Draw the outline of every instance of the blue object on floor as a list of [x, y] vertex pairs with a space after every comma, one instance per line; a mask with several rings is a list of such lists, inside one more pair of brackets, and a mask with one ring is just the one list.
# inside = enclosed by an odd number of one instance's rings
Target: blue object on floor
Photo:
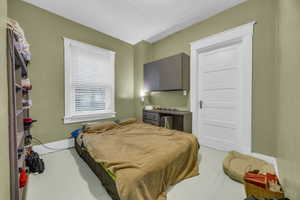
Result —
[[77, 129], [71, 132], [71, 136], [73, 137], [77, 137], [79, 134], [83, 129], [84, 128], [80, 128], [78, 129]]

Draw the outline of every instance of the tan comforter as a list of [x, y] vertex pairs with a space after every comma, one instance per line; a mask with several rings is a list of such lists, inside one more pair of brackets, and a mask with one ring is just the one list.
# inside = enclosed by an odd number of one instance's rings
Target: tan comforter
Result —
[[198, 175], [198, 165], [197, 161], [199, 145], [196, 138], [191, 134], [181, 132], [162, 128], [142, 123], [134, 123], [123, 127], [113, 129], [100, 134], [87, 134], [84, 138], [84, 142], [91, 155], [97, 162], [101, 162], [111, 171], [116, 175], [116, 183], [119, 195], [122, 200], [163, 200], [167, 198], [165, 192], [168, 186], [175, 184], [184, 179]]

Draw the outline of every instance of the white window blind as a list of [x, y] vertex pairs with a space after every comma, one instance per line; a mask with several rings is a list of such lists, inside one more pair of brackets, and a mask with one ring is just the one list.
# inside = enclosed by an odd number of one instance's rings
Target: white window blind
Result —
[[65, 38], [65, 83], [66, 87], [65, 102], [65, 123], [70, 123], [75, 122], [109, 118], [114, 117], [115, 113], [114, 108], [114, 63], [115, 53], [111, 51], [103, 49], [76, 41]]

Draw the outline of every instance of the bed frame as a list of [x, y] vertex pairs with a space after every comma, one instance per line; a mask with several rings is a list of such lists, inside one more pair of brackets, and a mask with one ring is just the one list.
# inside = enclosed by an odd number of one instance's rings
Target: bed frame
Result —
[[91, 170], [92, 170], [102, 183], [104, 187], [113, 200], [120, 200], [115, 181], [114, 181], [102, 166], [98, 163], [94, 161], [94, 160], [87, 151], [83, 150], [77, 142], [76, 138], [75, 140], [75, 148], [79, 156], [87, 163]]

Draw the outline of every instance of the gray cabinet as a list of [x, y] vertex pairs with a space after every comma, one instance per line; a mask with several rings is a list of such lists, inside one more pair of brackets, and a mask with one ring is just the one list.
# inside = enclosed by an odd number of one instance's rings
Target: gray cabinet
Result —
[[185, 90], [189, 90], [189, 84], [190, 62], [190, 57], [186, 54], [182, 53], [177, 55], [176, 55], [152, 62], [144, 65], [144, 89], [147, 91], [168, 91]]

